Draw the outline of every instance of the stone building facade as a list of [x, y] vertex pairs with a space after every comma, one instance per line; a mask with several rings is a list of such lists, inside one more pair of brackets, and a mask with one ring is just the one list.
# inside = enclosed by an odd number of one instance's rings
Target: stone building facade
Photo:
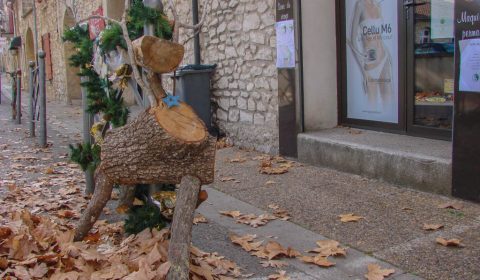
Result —
[[64, 44], [62, 40], [62, 34], [65, 29], [73, 26], [77, 20], [83, 19], [99, 8], [102, 4], [102, 0], [80, 1], [71, 0], [55, 1], [47, 0], [36, 3], [37, 24], [37, 39], [35, 35], [34, 15], [32, 7], [32, 1], [27, 0], [17, 1], [12, 2], [15, 14], [16, 34], [22, 38], [22, 47], [18, 59], [18, 63], [23, 72], [24, 88], [27, 84], [28, 63], [35, 60], [35, 40], [37, 40], [38, 48], [42, 49], [46, 48], [45, 43], [45, 36], [49, 36], [52, 75], [46, 84], [48, 98], [69, 102], [72, 100], [81, 98], [81, 94], [79, 84], [78, 70], [70, 66], [68, 60], [69, 55], [74, 51], [69, 44]]
[[[278, 150], [278, 87], [277, 70], [275, 64], [276, 49], [275, 26], [275, 0], [256, 1], [252, 0], [212, 0], [200, 1], [200, 5], [207, 4], [205, 24], [200, 33], [202, 64], [218, 64], [212, 80], [212, 111], [214, 122], [236, 145], [276, 154]], [[49, 33], [50, 39], [53, 75], [51, 80], [47, 81], [48, 97], [68, 103], [80, 97], [79, 77], [76, 76], [77, 70], [68, 65], [68, 57], [73, 50], [69, 45], [63, 43], [61, 37], [65, 28], [73, 26], [75, 22], [88, 16], [103, 5], [104, 14], [118, 19], [123, 11], [123, 0], [65, 0], [59, 1], [45, 0], [37, 3], [37, 12], [38, 44], [42, 47], [42, 36]], [[21, 69], [28, 69], [28, 61], [35, 59], [34, 42], [34, 26], [31, 0], [15, 0], [13, 4], [16, 15], [17, 36], [21, 36], [23, 45], [19, 56]], [[185, 44], [186, 52], [183, 64], [193, 64], [193, 43], [191, 30], [181, 30], [180, 42]], [[181, 0], [175, 1], [181, 22], [192, 23], [191, 1]], [[24, 70], [25, 82], [27, 76]]]
[[[204, 26], [200, 34], [201, 40], [201, 53], [202, 63], [209, 64], [217, 64], [217, 69], [212, 80], [214, 111], [214, 120], [222, 132], [226, 133], [237, 145], [271, 153], [278, 153], [278, 86], [277, 71], [275, 63], [276, 51], [275, 24], [275, 0], [256, 1], [252, 0], [233, 0], [229, 1], [211, 0], [208, 8]], [[191, 1], [180, 1], [177, 7], [182, 22], [191, 22]], [[186, 49], [184, 64], [193, 63], [193, 43], [190, 39], [185, 45]], [[193, 35], [191, 30], [182, 30], [179, 42], [185, 42]], [[202, 4], [206, 1], [198, 1]], [[200, 13], [204, 10], [200, 7]]]

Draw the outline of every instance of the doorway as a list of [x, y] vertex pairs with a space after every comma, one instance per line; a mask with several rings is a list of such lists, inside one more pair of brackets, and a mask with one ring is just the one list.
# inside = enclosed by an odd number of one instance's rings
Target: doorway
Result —
[[452, 133], [454, 94], [454, 29], [453, 25], [454, 9], [454, 0], [404, 0], [406, 12], [407, 25], [407, 133], [415, 135], [450, 140]]
[[[72, 100], [81, 100], [82, 96], [80, 82], [81, 84], [80, 76], [78, 76], [79, 68], [71, 66], [69, 58], [72, 55], [76, 53], [76, 51], [72, 43], [68, 42], [64, 42], [64, 59], [66, 75], [66, 98], [68, 104], [72, 104]], [[63, 23], [64, 29], [72, 28], [76, 23], [73, 11], [68, 7], [67, 7], [64, 15], [64, 19]]]

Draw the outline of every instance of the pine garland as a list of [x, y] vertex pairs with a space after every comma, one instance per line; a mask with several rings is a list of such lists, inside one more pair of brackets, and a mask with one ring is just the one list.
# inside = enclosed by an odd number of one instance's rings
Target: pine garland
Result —
[[[80, 68], [79, 75], [86, 78], [80, 85], [86, 89], [87, 95], [87, 111], [93, 114], [102, 113], [105, 120], [114, 128], [124, 126], [127, 122], [129, 111], [124, 104], [121, 90], [113, 90], [111, 82], [107, 79], [102, 79], [92, 67], [94, 48], [94, 41], [91, 41], [87, 23], [64, 31], [63, 40], [73, 43], [77, 51], [69, 58], [72, 66]], [[129, 32], [129, 37], [134, 40], [143, 36], [144, 24], [153, 24], [155, 36], [168, 40], [172, 39], [173, 31], [169, 21], [163, 12], [145, 6], [141, 0], [134, 0], [128, 12], [127, 19], [127, 28]], [[131, 209], [125, 222], [125, 232], [132, 234], [139, 233], [148, 227], [162, 229], [168, 222], [158, 207], [150, 201], [145, 201], [145, 206], [136, 206]], [[79, 164], [83, 171], [96, 169], [100, 162], [101, 149], [99, 143], [95, 144], [84, 144], [70, 145], [71, 155], [71, 160]], [[118, 48], [128, 49], [123, 36], [122, 28], [117, 24], [108, 23], [106, 30], [102, 30], [98, 43], [101, 53], [106, 54]], [[143, 190], [143, 197], [147, 192], [143, 189], [138, 187], [138, 191]], [[167, 185], [163, 187], [175, 188]]]
[[99, 145], [91, 144], [77, 144], [77, 146], [69, 145], [71, 153], [71, 161], [78, 163], [83, 171], [89, 170], [94, 171], [100, 162], [100, 157], [101, 149]]

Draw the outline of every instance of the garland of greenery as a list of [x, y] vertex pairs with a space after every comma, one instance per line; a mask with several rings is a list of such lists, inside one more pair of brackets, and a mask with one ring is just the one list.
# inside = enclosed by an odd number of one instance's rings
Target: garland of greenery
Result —
[[85, 171], [89, 170], [94, 171], [100, 162], [100, 155], [101, 151], [100, 146], [94, 144], [87, 143], [83, 144], [77, 144], [77, 148], [72, 145], [69, 145], [71, 152], [71, 160], [79, 164], [82, 170]]
[[[151, 24], [154, 26], [155, 36], [161, 38], [168, 40], [172, 39], [173, 31], [168, 19], [163, 12], [152, 8], [146, 7], [141, 0], [135, 0], [128, 11], [127, 18], [127, 27], [130, 39], [134, 40], [143, 36], [144, 24]], [[122, 28], [117, 24], [109, 24], [101, 34], [100, 43], [99, 45], [103, 53], [107, 53], [113, 50], [116, 50], [117, 46], [126, 50], [127, 46], [123, 36]]]
[[[79, 76], [87, 78], [81, 85], [87, 91], [87, 111], [93, 114], [103, 113], [103, 118], [114, 127], [120, 127], [126, 124], [130, 110], [125, 107], [122, 96], [122, 90], [113, 90], [111, 82], [107, 79], [102, 79], [92, 67], [94, 48], [94, 43], [90, 38], [87, 24], [65, 30], [63, 37], [64, 42], [71, 42], [78, 51], [70, 57], [71, 66], [80, 68]], [[163, 12], [145, 6], [141, 0], [134, 0], [127, 14], [127, 28], [129, 32], [129, 37], [133, 40], [143, 36], [144, 24], [153, 24], [155, 32], [154, 36], [170, 40], [173, 34], [172, 28], [167, 18]], [[125, 232], [135, 234], [146, 228], [163, 228], [168, 222], [162, 214], [159, 208], [150, 201], [145, 201], [145, 206], [136, 206], [131, 209], [125, 222]], [[101, 146], [97, 144], [84, 144], [70, 145], [71, 155], [71, 160], [79, 164], [83, 171], [96, 169], [100, 162]], [[127, 49], [122, 30], [118, 24], [108, 24], [106, 29], [102, 31], [98, 43], [101, 53], [105, 54], [118, 48]], [[162, 188], [172, 189], [172, 185], [163, 185]], [[139, 192], [147, 193], [144, 189], [138, 188]]]

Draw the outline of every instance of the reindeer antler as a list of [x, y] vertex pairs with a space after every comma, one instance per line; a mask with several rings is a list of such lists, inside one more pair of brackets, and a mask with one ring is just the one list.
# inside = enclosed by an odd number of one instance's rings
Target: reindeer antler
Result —
[[168, 5], [172, 12], [173, 17], [175, 21], [175, 23], [172, 40], [175, 42], [179, 42], [179, 28], [191, 29], [198, 33], [202, 26], [204, 25], [208, 3], [205, 3], [203, 7], [202, 15], [200, 20], [198, 24], [192, 25], [186, 24], [182, 22], [179, 21], [179, 17], [173, 0], [169, 0]]

